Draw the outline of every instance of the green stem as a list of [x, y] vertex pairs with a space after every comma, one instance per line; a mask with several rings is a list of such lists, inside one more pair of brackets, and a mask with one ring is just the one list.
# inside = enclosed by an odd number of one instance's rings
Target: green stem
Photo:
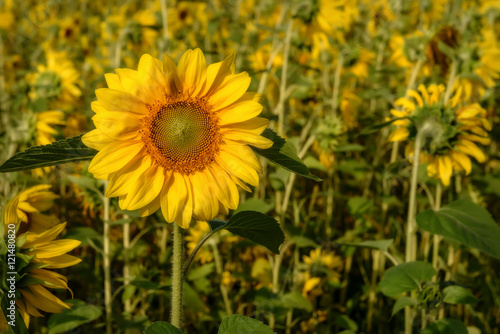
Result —
[[[439, 246], [439, 245], [441, 238], [439, 235], [435, 234], [433, 236], [433, 250], [432, 263], [433, 267], [437, 270], [438, 266]], [[439, 181], [436, 186], [436, 191], [434, 207], [433, 209], [436, 211], [440, 209], [441, 204], [442, 192], [442, 187], [440, 181]]]
[[343, 56], [342, 51], [340, 51], [338, 56], [336, 70], [335, 68], [334, 81], [334, 85], [332, 95], [332, 116], [336, 116], [338, 105], [338, 100], [340, 85], [341, 73], [343, 65], [344, 60]]
[[[112, 334], [112, 304], [111, 281], [111, 270], [110, 247], [110, 199], [104, 196], [103, 199], [103, 222], [104, 220], [103, 229], [103, 259], [104, 281], [104, 300], [106, 317], [106, 334]], [[105, 181], [105, 189], [107, 186], [108, 181]]]
[[[405, 262], [411, 262], [416, 260], [416, 229], [417, 229], [415, 217], [416, 213], [416, 200], [418, 181], [418, 174], [420, 153], [423, 141], [428, 134], [428, 132], [432, 130], [432, 125], [426, 122], [418, 132], [415, 141], [413, 160], [413, 167], [411, 181], [407, 223], [406, 234]], [[412, 309], [408, 305], [405, 309], [405, 334], [412, 334], [412, 324], [413, 318]]]
[[183, 268], [183, 231], [181, 227], [174, 222], [173, 245], [173, 253], [172, 276], [172, 295], [171, 324], [180, 329], [182, 328], [183, 306]]
[[220, 282], [219, 286], [223, 299], [227, 315], [231, 315], [233, 314], [231, 306], [231, 302], [229, 299], [227, 287], [224, 284], [222, 280], [223, 268], [222, 262], [217, 244], [216, 240], [215, 239], [211, 239], [209, 243], [212, 248], [213, 252], [215, 265], [217, 273], [220, 278]]

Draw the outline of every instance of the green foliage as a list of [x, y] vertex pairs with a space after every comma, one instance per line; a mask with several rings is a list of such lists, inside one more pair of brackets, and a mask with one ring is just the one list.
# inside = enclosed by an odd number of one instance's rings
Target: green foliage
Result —
[[460, 286], [456, 285], [452, 285], [444, 288], [443, 291], [443, 302], [451, 304], [469, 304], [476, 303], [478, 300], [470, 291]]
[[428, 280], [434, 276], [436, 272], [432, 265], [426, 262], [418, 261], [413, 262], [408, 262], [392, 267], [385, 272], [382, 279], [379, 284], [380, 289], [384, 295], [391, 297], [396, 296], [401, 293], [410, 291], [420, 289], [423, 281]]
[[468, 200], [458, 200], [444, 207], [437, 211], [428, 209], [422, 212], [417, 215], [417, 223], [419, 227], [429, 232], [443, 236], [459, 242], [467, 246], [478, 249], [496, 258], [500, 258], [500, 228], [491, 217], [488, 211], [474, 203]]
[[102, 316], [102, 312], [100, 308], [77, 299], [66, 300], [66, 303], [71, 304], [71, 309], [65, 309], [60, 313], [52, 314], [48, 321], [49, 334], [56, 334], [70, 331], [84, 324], [95, 320]]
[[418, 301], [415, 299], [410, 297], [404, 296], [402, 296], [396, 301], [393, 307], [391, 317], [392, 317], [398, 312], [403, 309], [407, 306], [414, 306], [418, 305]]
[[182, 334], [183, 332], [174, 326], [169, 323], [161, 321], [157, 321], [148, 326], [144, 331], [144, 334]]
[[267, 149], [260, 149], [253, 147], [253, 150], [260, 155], [285, 169], [304, 177], [312, 179], [319, 182], [322, 179], [311, 174], [307, 167], [300, 158], [298, 158], [292, 147], [282, 138], [270, 129], [266, 129], [263, 133], [262, 136], [266, 137], [274, 142], [273, 146]]
[[23, 152], [17, 153], [10, 158], [0, 166], [0, 173], [28, 170], [43, 167], [53, 166], [64, 163], [88, 160], [92, 159], [98, 151], [87, 147], [81, 141], [82, 134], [71, 138], [67, 138], [47, 145], [32, 147]]
[[271, 334], [275, 333], [275, 332], [258, 320], [247, 317], [240, 315], [232, 315], [223, 319], [223, 320], [219, 328], [218, 334], [257, 334], [255, 333], [264, 334]]
[[468, 334], [467, 327], [461, 322], [457, 320], [453, 319], [441, 319], [436, 322], [431, 324], [420, 332], [422, 334]]

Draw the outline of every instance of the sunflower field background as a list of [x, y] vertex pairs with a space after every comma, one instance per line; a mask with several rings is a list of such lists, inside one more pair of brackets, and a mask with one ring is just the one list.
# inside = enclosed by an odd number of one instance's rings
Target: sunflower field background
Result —
[[[263, 113], [278, 141], [287, 140], [280, 153], [292, 158], [292, 162], [269, 161], [259, 147], [262, 169], [256, 186], [239, 181], [239, 206], [209, 223], [193, 220], [184, 231], [185, 260], [197, 249], [184, 278], [182, 330], [165, 327], [149, 333], [417, 333], [500, 334], [500, 187], [499, 118], [496, 107], [500, 99], [500, 2], [496, 0], [438, 0], [434, 1], [340, 0], [91, 1], [20, 1], [0, 0], [0, 165], [0, 204], [2, 215], [0, 331], [4, 333], [143, 333], [148, 324], [171, 319], [173, 229], [160, 210], [145, 216], [138, 210], [125, 210], [117, 197], [105, 197], [106, 183], [89, 171], [90, 158], [75, 157], [34, 169], [39, 155], [44, 162], [60, 159], [56, 151], [39, 147], [94, 130], [92, 103], [97, 100], [96, 90], [107, 87], [105, 75], [121, 68], [136, 70], [144, 53], [161, 60], [167, 54], [177, 63], [186, 50], [200, 48], [208, 64], [220, 62], [235, 53], [233, 73], [247, 72], [251, 79], [249, 91], [262, 94]], [[229, 229], [215, 232], [217, 226], [246, 210], [261, 213], [260, 228], [242, 233]], [[17, 277], [15, 297], [9, 297], [9, 252], [15, 253]], [[9, 298], [15, 298], [17, 327], [9, 325]], [[21, 157], [15, 170], [7, 168], [11, 157]], [[8, 244], [17, 237], [15, 247]]]

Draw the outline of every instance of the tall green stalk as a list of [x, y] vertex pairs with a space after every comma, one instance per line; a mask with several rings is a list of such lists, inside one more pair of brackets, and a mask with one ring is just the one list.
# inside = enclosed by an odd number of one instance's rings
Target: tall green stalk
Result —
[[173, 245], [173, 252], [172, 275], [172, 295], [171, 299], [172, 303], [171, 314], [171, 324], [180, 329], [182, 328], [183, 308], [182, 304], [183, 302], [183, 230], [174, 222]]

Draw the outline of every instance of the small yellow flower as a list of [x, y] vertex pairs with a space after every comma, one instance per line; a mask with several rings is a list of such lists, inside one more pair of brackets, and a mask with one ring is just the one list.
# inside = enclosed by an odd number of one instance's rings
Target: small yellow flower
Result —
[[36, 145], [46, 145], [50, 144], [55, 141], [54, 135], [58, 133], [52, 126], [57, 125], [65, 125], [64, 117], [64, 113], [60, 111], [44, 111], [46, 112], [37, 113], [36, 116], [37, 121], [36, 124], [36, 128], [37, 132], [36, 137]]
[[[198, 221], [192, 225], [185, 237], [188, 254], [191, 254], [196, 247], [203, 238], [210, 232], [210, 228], [207, 222], [203, 221]], [[207, 263], [213, 261], [213, 254], [208, 245], [204, 244], [198, 251], [194, 259], [200, 261], [201, 264]]]
[[21, 234], [22, 233], [29, 230], [32, 233], [41, 233], [60, 223], [56, 217], [47, 215], [40, 212], [50, 210], [54, 205], [53, 200], [59, 198], [59, 196], [48, 190], [52, 185], [38, 185], [25, 190], [18, 195], [18, 203], [16, 209], [18, 219], [24, 223], [20, 227]]
[[486, 117], [486, 111], [478, 104], [456, 103], [457, 99], [451, 98], [445, 106], [444, 101], [445, 85], [433, 85], [426, 87], [420, 84], [418, 91], [412, 90], [407, 91], [408, 98], [399, 98], [394, 104], [402, 110], [392, 109], [391, 112], [394, 117], [401, 118], [391, 123], [397, 127], [389, 136], [389, 141], [401, 141], [409, 139], [410, 141], [405, 150], [407, 156], [411, 157], [413, 154], [414, 142], [418, 128], [425, 122], [432, 122], [436, 124], [432, 136], [432, 140], [427, 142], [422, 151], [420, 158], [422, 162], [428, 162], [427, 171], [429, 176], [440, 179], [445, 186], [449, 185], [453, 171], [471, 173], [471, 164], [470, 157], [474, 157], [479, 162], [485, 162], [486, 156], [476, 143], [486, 145], [490, 143], [487, 131], [491, 130], [491, 126]]

